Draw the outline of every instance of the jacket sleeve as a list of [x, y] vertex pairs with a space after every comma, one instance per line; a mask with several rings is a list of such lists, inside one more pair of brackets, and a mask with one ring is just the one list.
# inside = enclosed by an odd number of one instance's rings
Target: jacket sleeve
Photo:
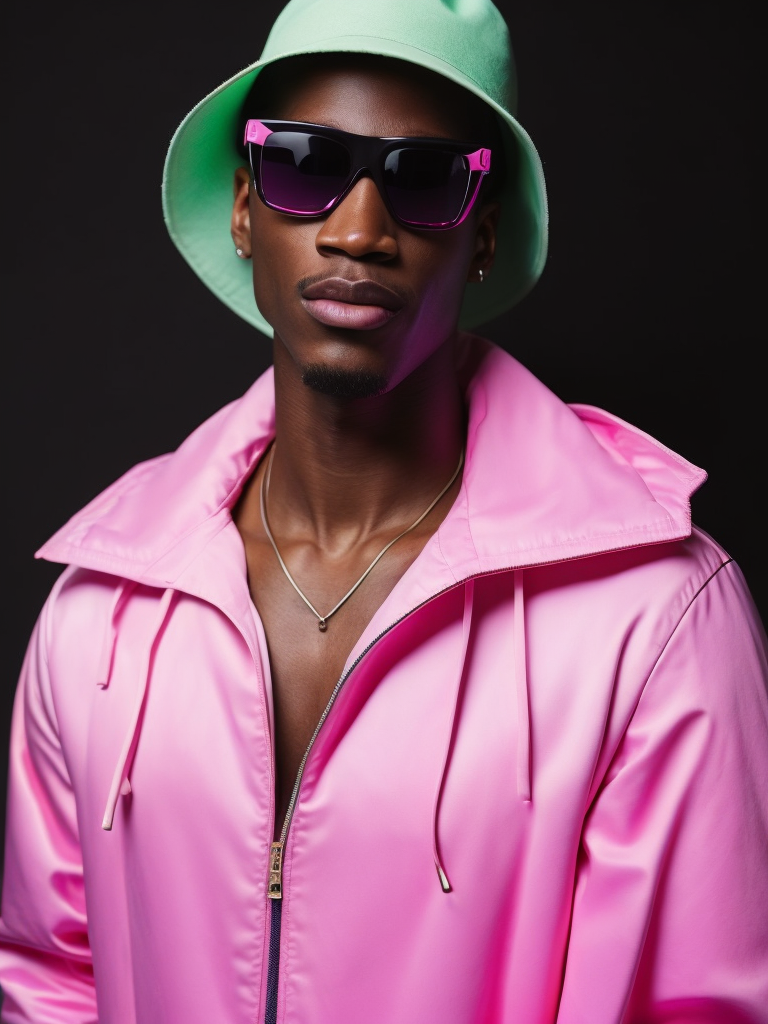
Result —
[[585, 822], [558, 1024], [593, 1024], [621, 1021], [625, 1024], [760, 1024], [768, 1023], [768, 713], [765, 633], [738, 568], [731, 562], [719, 570], [695, 597], [658, 659], [619, 748]]
[[6, 1024], [90, 1024], [97, 1021], [95, 990], [87, 928], [82, 865], [74, 796], [60, 745], [46, 661], [45, 642], [50, 600], [39, 619], [28, 648], [15, 700], [11, 737], [5, 865], [0, 926], [0, 983], [4, 996], [1, 1019]]

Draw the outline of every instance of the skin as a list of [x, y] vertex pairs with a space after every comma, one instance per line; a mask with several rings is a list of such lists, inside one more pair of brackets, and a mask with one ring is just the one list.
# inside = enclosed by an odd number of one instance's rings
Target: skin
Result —
[[[268, 519], [282, 556], [300, 586], [320, 612], [330, 611], [385, 545], [424, 511], [455, 471], [465, 435], [464, 408], [456, 373], [457, 324], [464, 285], [491, 271], [499, 204], [479, 202], [461, 226], [447, 231], [414, 231], [394, 222], [370, 177], [361, 179], [341, 204], [325, 218], [297, 219], [268, 209], [250, 185], [248, 169], [242, 168], [235, 175], [231, 238], [253, 261], [254, 292], [260, 309], [274, 328], [276, 440], [268, 499]], [[419, 528], [394, 545], [323, 632], [281, 571], [262, 524], [258, 501], [266, 458], [248, 482], [233, 514], [244, 543], [251, 595], [265, 628], [269, 650], [275, 713], [276, 813], [275, 836], [279, 834], [301, 758], [351, 650], [371, 618], [446, 515], [460, 488], [460, 477]], [[360, 134], [472, 138], [458, 87], [452, 103], [449, 83], [397, 61], [373, 62], [351, 58], [307, 73], [283, 99], [280, 118], [329, 125]], [[302, 302], [301, 282], [331, 278], [374, 281], [396, 293], [403, 307], [384, 324], [370, 330], [352, 330], [319, 322]], [[302, 381], [308, 365], [376, 375], [385, 382], [382, 394], [354, 400], [321, 394]]]

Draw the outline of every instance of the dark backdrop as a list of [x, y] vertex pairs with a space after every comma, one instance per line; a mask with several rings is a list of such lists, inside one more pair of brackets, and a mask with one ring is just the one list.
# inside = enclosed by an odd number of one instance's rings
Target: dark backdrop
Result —
[[[551, 257], [540, 284], [519, 308], [488, 324], [484, 332], [515, 354], [565, 400], [598, 404], [630, 420], [709, 471], [710, 479], [694, 499], [694, 517], [739, 560], [766, 618], [766, 559], [756, 492], [762, 466], [764, 383], [756, 361], [763, 339], [758, 317], [757, 231], [753, 226], [757, 171], [756, 146], [765, 119], [757, 108], [756, 28], [745, 3], [672, 0], [615, 3], [518, 0], [500, 4], [512, 30], [520, 74], [520, 116], [542, 154], [551, 198]], [[204, 94], [257, 57], [280, 2], [236, 3], [218, 0], [201, 15], [193, 4], [15, 5], [6, 39], [5, 142], [6, 370], [4, 389], [8, 531], [0, 764], [5, 768], [8, 714], [26, 639], [59, 567], [33, 561], [33, 552], [64, 520], [135, 462], [173, 448], [205, 417], [244, 390], [269, 361], [269, 343], [215, 300], [182, 261], [165, 233], [160, 207], [160, 177], [166, 146], [179, 121]]]

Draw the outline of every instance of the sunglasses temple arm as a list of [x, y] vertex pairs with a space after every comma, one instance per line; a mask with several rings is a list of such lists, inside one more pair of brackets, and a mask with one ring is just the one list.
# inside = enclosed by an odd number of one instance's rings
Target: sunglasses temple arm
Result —
[[246, 125], [244, 139], [245, 144], [252, 143], [263, 145], [268, 136], [274, 133], [261, 122], [254, 119], [249, 119]]
[[491, 151], [488, 149], [481, 149], [468, 156], [470, 170], [474, 172], [478, 172], [475, 186], [470, 197], [466, 199], [462, 213], [458, 220], [451, 227], [458, 227], [468, 216], [477, 198], [484, 177], [489, 172]]

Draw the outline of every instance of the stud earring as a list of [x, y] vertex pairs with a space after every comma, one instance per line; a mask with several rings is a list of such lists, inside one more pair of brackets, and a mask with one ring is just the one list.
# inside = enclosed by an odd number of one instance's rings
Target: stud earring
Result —
[[239, 258], [244, 259], [248, 258], [245, 253], [243, 249], [237, 246], [236, 250], [236, 254]]

